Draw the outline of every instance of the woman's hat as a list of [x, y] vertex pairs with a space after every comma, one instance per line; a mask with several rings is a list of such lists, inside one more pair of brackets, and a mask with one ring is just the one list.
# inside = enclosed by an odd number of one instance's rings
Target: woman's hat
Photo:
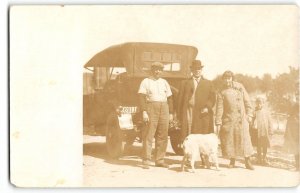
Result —
[[264, 103], [264, 101], [265, 101], [263, 97], [259, 96], [257, 97], [256, 98], [256, 103]]
[[225, 71], [222, 76], [222, 79], [230, 78], [234, 78], [234, 75], [232, 71]]

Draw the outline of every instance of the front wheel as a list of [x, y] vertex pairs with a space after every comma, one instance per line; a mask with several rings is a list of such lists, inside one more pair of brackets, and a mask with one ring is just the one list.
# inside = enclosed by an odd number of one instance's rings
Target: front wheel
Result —
[[108, 117], [107, 121], [106, 132], [106, 148], [108, 153], [110, 157], [114, 158], [118, 158], [123, 155], [124, 151], [125, 145], [123, 134], [119, 126], [117, 115], [115, 113], [111, 113]]

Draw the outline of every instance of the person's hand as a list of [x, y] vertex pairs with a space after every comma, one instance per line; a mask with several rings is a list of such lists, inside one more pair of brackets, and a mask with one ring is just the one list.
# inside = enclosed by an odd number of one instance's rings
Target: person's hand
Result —
[[173, 114], [169, 114], [169, 120], [170, 122], [174, 120], [172, 119], [174, 119]]
[[149, 117], [147, 112], [145, 111], [143, 111], [143, 121], [145, 122], [149, 122]]
[[250, 123], [252, 122], [252, 117], [251, 116], [247, 116], [247, 120], [249, 124]]
[[208, 113], [208, 108], [203, 108], [201, 111], [201, 113]]

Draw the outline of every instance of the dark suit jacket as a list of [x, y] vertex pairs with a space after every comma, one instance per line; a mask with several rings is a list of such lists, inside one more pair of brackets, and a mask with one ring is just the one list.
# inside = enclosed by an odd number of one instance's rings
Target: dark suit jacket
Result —
[[[188, 78], [190, 79], [182, 80], [177, 99], [177, 117], [181, 125], [181, 135], [182, 141], [189, 134], [188, 131], [187, 110], [189, 106], [189, 102], [192, 96], [195, 88], [196, 90], [195, 95], [195, 102], [193, 110], [193, 115], [192, 128], [191, 133], [199, 133], [203, 134], [210, 133], [214, 132], [213, 117], [213, 113], [212, 109], [215, 103], [216, 99], [215, 92], [212, 82], [208, 80], [201, 78], [201, 79], [196, 89], [194, 83], [192, 78]], [[208, 113], [200, 113], [204, 108], [208, 108]]]

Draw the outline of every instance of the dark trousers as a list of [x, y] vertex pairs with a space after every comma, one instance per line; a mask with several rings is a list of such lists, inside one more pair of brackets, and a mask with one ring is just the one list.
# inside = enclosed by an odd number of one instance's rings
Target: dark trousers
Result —
[[147, 104], [147, 112], [149, 116], [149, 122], [145, 129], [143, 143], [143, 160], [150, 160], [151, 158], [152, 146], [153, 139], [155, 136], [155, 151], [154, 155], [156, 164], [157, 163], [163, 163], [167, 147], [168, 142], [168, 138], [169, 116], [169, 108], [167, 102], [151, 102]]

